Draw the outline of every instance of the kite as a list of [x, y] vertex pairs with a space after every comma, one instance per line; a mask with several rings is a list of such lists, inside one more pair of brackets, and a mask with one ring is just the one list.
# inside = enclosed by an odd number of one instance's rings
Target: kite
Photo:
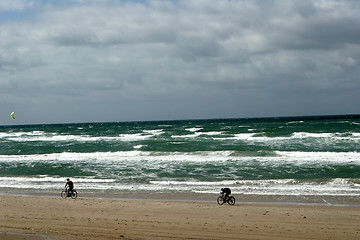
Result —
[[14, 114], [17, 112], [13, 112], [11, 113], [11, 117], [14, 121], [15, 119]]

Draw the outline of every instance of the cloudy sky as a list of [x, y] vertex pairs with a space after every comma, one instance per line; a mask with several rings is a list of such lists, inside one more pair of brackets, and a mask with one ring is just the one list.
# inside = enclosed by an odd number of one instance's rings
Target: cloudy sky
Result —
[[[147, 1], [109, 0], [0, 0], [0, 125], [75, 122], [165, 120], [188, 119], [347, 114], [360, 114], [360, 0], [286, 0], [151, 0]], [[16, 111], [16, 120], [9, 119], [11, 111]]]

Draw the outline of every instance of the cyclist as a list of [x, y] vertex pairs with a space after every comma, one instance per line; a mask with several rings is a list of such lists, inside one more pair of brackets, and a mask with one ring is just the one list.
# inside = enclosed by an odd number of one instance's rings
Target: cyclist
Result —
[[221, 194], [224, 194], [225, 193], [224, 199], [226, 203], [227, 199], [228, 201], [229, 196], [231, 193], [231, 192], [230, 188], [221, 188]]
[[73, 182], [68, 178], [67, 177], [67, 181], [65, 185], [65, 188], [68, 187], [68, 197], [70, 197], [73, 192], [74, 186]]

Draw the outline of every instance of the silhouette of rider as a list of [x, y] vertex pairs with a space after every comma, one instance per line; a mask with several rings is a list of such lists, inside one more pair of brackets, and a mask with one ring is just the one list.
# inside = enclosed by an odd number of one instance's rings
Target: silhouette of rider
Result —
[[229, 196], [231, 193], [231, 192], [230, 188], [221, 188], [221, 194], [225, 194], [224, 198], [226, 202], [228, 200]]
[[73, 192], [74, 185], [72, 181], [68, 178], [67, 177], [67, 181], [65, 185], [65, 188], [68, 187], [68, 196], [72, 196], [71, 195]]

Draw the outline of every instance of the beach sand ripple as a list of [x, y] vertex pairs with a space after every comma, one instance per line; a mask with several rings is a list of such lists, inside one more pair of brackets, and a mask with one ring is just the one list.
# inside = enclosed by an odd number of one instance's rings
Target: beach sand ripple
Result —
[[102, 240], [119, 239], [256, 239], [270, 240], [293, 239], [338, 239], [347, 240], [360, 239], [360, 209], [351, 207], [296, 206], [280, 205], [244, 205], [238, 203], [234, 206], [225, 205], [220, 206], [216, 203], [200, 202], [137, 200], [103, 199], [80, 198], [75, 200], [69, 199], [42, 197], [14, 196], [0, 196], [0, 232], [14, 232], [24, 234], [38, 234], [42, 236], [22, 235], [26, 238], [5, 238], [4, 234], [0, 235], [0, 239], [12, 239], [41, 240], [41, 237], [47, 236], [53, 240], [62, 240], [75, 239], [79, 240], [92, 239]]

